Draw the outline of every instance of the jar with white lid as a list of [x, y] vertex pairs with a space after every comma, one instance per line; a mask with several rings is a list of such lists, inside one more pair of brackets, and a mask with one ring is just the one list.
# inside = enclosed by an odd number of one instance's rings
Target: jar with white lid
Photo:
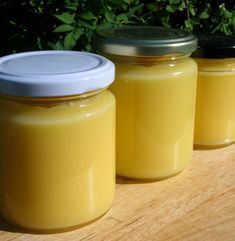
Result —
[[197, 64], [190, 56], [197, 46], [197, 40], [195, 36], [188, 34], [176, 29], [171, 29], [160, 27], [134, 26], [132, 27], [123, 27], [107, 29], [99, 31], [93, 36], [93, 47], [99, 53], [104, 55], [115, 63], [116, 69], [116, 75], [115, 82], [109, 87], [116, 97], [117, 103], [117, 151], [116, 166], [118, 175], [138, 179], [161, 179], [169, 177], [178, 173], [185, 169], [192, 160], [195, 102], [197, 71]]
[[235, 36], [229, 36], [202, 34], [199, 37], [199, 47], [194, 56], [198, 64], [198, 78], [197, 95], [196, 110], [194, 145], [198, 148], [213, 148], [227, 145], [235, 142], [235, 110], [234, 106], [235, 100]]
[[115, 98], [107, 89], [114, 79], [114, 66], [112, 62], [101, 56], [93, 54], [71, 51], [37, 51], [11, 55], [0, 58], [0, 196], [0, 207], [1, 215], [12, 224], [35, 231], [44, 232], [61, 231], [85, 224], [100, 217], [109, 209], [114, 195], [115, 185]]

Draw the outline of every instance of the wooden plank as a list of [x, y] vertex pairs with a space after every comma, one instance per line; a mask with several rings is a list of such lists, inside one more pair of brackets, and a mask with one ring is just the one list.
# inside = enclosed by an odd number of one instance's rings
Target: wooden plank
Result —
[[83, 240], [88, 241], [101, 241], [105, 240], [112, 241], [120, 240], [129, 241], [155, 240], [166, 241], [235, 241], [235, 144], [224, 148], [213, 150], [194, 151], [193, 161], [189, 168], [177, 176], [162, 181], [156, 182], [143, 183], [130, 180], [117, 179], [116, 194], [112, 208], [102, 217], [98, 220], [89, 225], [76, 230], [59, 234], [42, 235], [23, 233], [7, 224], [2, 220], [0, 223], [0, 241], [7, 241], [73, 241]]

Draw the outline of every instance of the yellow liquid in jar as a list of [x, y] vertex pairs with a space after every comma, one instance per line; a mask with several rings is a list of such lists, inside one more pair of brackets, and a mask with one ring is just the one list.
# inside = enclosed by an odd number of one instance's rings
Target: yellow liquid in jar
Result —
[[235, 96], [234, 92], [235, 88], [235, 58], [231, 59], [196, 59], [199, 65], [196, 111], [195, 130], [194, 144], [198, 145], [213, 146], [220, 146], [229, 144], [235, 141], [235, 110], [234, 106], [235, 100]]
[[110, 206], [114, 195], [115, 181], [115, 100], [112, 94], [107, 90], [97, 95], [89, 98], [73, 100], [49, 106], [32, 105], [1, 99], [0, 104], [0, 202], [1, 214], [9, 221], [15, 224], [29, 229], [46, 231], [62, 229], [72, 227], [92, 221], [106, 212]]
[[187, 60], [174, 64], [144, 65], [116, 63], [116, 78], [110, 89], [115, 95], [117, 102], [117, 174], [123, 176], [134, 178], [147, 179], [162, 179], [178, 173], [184, 169], [190, 162], [192, 158], [195, 103], [197, 71], [197, 65], [192, 59], [188, 58]]

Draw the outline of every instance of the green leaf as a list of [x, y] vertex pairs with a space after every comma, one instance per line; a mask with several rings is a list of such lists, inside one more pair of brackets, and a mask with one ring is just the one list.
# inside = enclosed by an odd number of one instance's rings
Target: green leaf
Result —
[[75, 6], [66, 6], [66, 9], [76, 11], [77, 9], [77, 7]]
[[74, 37], [77, 41], [80, 37], [84, 32], [84, 29], [82, 28], [76, 28], [74, 31]]
[[219, 30], [228, 35], [232, 34], [231, 33], [229, 29], [228, 28], [228, 24], [224, 23], [222, 23], [221, 25], [220, 23]]
[[232, 24], [234, 31], [235, 29], [235, 16], [232, 20]]
[[113, 23], [111, 22], [115, 22], [115, 15], [114, 14], [110, 12], [106, 12], [105, 15], [105, 17], [107, 21]]
[[170, 5], [177, 4], [178, 4], [182, 1], [180, 0], [169, 0]]
[[123, 0], [123, 2], [128, 4], [129, 5], [130, 5], [132, 0]]
[[222, 12], [225, 10], [225, 3], [223, 3], [219, 5], [218, 9]]
[[57, 44], [50, 42], [48, 43], [49, 47], [50, 47], [55, 50], [63, 50], [64, 48], [64, 47], [60, 40], [55, 43]]
[[96, 19], [96, 15], [95, 17], [92, 12], [88, 11], [90, 12], [86, 12], [80, 15], [79, 16], [84, 19], [89, 20], [95, 20]]
[[65, 12], [59, 15], [55, 14], [57, 15], [54, 15], [55, 17], [61, 21], [66, 24], [70, 24], [74, 23], [74, 14], [71, 14], [67, 12]]
[[191, 21], [189, 20], [185, 20], [184, 22], [185, 26], [185, 30], [189, 32], [192, 32], [193, 28], [193, 25]]
[[79, 2], [77, 1], [73, 2], [69, 2], [68, 5], [66, 2], [65, 7], [65, 8], [69, 10], [76, 11], [79, 5]]
[[61, 25], [56, 28], [55, 28], [53, 32], [60, 33], [64, 32], [68, 32], [74, 29], [74, 27], [70, 25], [66, 24], [62, 24], [64, 25]]
[[207, 11], [203, 11], [199, 16], [200, 19], [206, 19], [210, 17], [210, 16]]
[[131, 15], [134, 14], [134, 13], [142, 10], [144, 6], [144, 4], [140, 4], [140, 5], [133, 7], [130, 9], [130, 13]]
[[128, 23], [128, 19], [127, 15], [123, 13], [123, 14], [118, 15], [116, 18], [117, 21], [120, 22], [124, 23]]
[[16, 27], [17, 23], [11, 20], [9, 20], [9, 22], [11, 25], [15, 25]]
[[167, 5], [166, 7], [166, 11], [170, 12], [171, 13], [175, 13], [176, 8], [173, 6]]
[[178, 7], [179, 12], [180, 11], [183, 11], [186, 7], [184, 0]]
[[64, 45], [65, 49], [71, 49], [76, 45], [76, 41], [74, 35], [74, 34], [75, 33], [71, 32], [67, 34], [64, 40]]
[[108, 28], [113, 27], [113, 24], [111, 23], [104, 23], [102, 24], [97, 26], [97, 31]]
[[230, 19], [232, 17], [232, 13], [230, 13], [227, 9], [224, 13], [224, 17], [228, 19]]
[[193, 4], [192, 6], [191, 3], [188, 7], [190, 12], [192, 15], [193, 16], [197, 15], [196, 14]]
[[169, 22], [169, 20], [170, 16], [168, 15], [161, 17], [161, 24], [162, 22], [163, 26], [168, 27], [170, 27]]
[[147, 3], [149, 4], [146, 4], [147, 9], [153, 12], [156, 12], [157, 11], [157, 7], [156, 4], [152, 3]]
[[96, 28], [96, 24], [93, 24], [93, 25], [80, 20], [78, 23], [80, 27], [89, 28], [87, 29], [95, 30]]
[[121, 5], [122, 4], [122, 0], [106, 0], [107, 2], [108, 3], [116, 7]]

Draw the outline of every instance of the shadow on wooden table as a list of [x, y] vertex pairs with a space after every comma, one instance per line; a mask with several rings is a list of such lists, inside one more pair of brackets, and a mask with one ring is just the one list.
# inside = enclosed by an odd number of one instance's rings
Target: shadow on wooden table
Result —
[[[44, 232], [34, 231], [29, 229], [25, 229], [20, 227], [14, 226], [13, 224], [9, 223], [3, 219], [0, 215], [0, 233], [1, 231], [6, 232], [12, 233], [27, 234], [44, 234], [46, 235], [60, 233], [58, 232], [46, 232], [48, 233]], [[1, 241], [1, 237], [0, 240]]]
[[[30, 229], [22, 227], [9, 223], [3, 219], [0, 215], [0, 231], [12, 233], [25, 234], [44, 235], [54, 235], [68, 232], [75, 231], [92, 223], [101, 218], [99, 217], [96, 219], [91, 221], [84, 224], [74, 226], [66, 228], [49, 230], [38, 230]], [[0, 241], [1, 241], [1, 237], [0, 236]]]
[[213, 146], [207, 145], [209, 146], [205, 145], [196, 145], [196, 143], [193, 147], [194, 150], [207, 151], [219, 149], [225, 148], [235, 143], [228, 143], [230, 144], [225, 144]]
[[1, 216], [0, 219], [0, 231], [12, 232], [17, 233], [23, 233], [23, 231], [18, 228], [17, 228], [14, 226], [5, 221]]

